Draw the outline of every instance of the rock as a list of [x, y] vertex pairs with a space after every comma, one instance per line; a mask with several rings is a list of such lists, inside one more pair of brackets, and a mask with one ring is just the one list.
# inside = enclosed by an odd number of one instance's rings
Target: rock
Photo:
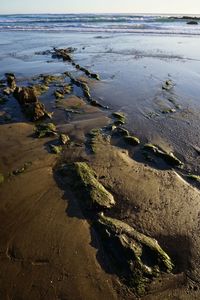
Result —
[[48, 137], [57, 135], [56, 130], [56, 126], [52, 123], [44, 123], [46, 124], [42, 124], [36, 125], [35, 136], [39, 138]]
[[176, 111], [176, 109], [170, 108], [169, 109], [165, 109], [161, 111], [162, 114], [175, 113]]
[[96, 100], [91, 100], [90, 103], [92, 106], [101, 107], [99, 108], [103, 108], [105, 107]]
[[128, 135], [129, 136], [125, 136], [124, 139], [124, 141], [129, 144], [135, 146], [140, 144], [140, 141], [137, 137]]
[[111, 115], [116, 119], [118, 120], [113, 124], [117, 125], [121, 125], [125, 124], [125, 115], [123, 113], [119, 112], [115, 112]]
[[44, 93], [48, 91], [49, 87], [47, 85], [43, 84], [37, 84], [39, 85], [34, 85], [33, 88], [36, 95], [37, 96], [39, 96]]
[[188, 176], [187, 174], [187, 178], [193, 181], [199, 182], [200, 184], [200, 176], [198, 175], [189, 174]]
[[91, 73], [90, 76], [92, 78], [97, 79], [95, 80], [100, 80], [100, 79], [99, 75], [95, 73]]
[[166, 80], [164, 84], [162, 85], [162, 89], [169, 91], [170, 90], [173, 88], [173, 82], [170, 80]]
[[60, 143], [64, 145], [68, 143], [70, 140], [69, 136], [64, 134], [60, 134], [59, 138], [60, 142]]
[[54, 92], [54, 97], [55, 95], [56, 99], [63, 99], [64, 98], [64, 94], [63, 91], [59, 90], [57, 90]]
[[121, 127], [116, 127], [115, 125], [115, 133], [116, 133], [122, 136], [130, 136], [129, 133], [129, 131]]
[[13, 90], [9, 87], [5, 88], [3, 91], [4, 95], [7, 95], [8, 96], [13, 93]]
[[145, 144], [144, 146], [144, 150], [145, 149], [152, 152], [157, 156], [162, 158], [163, 159], [169, 164], [173, 166], [183, 166], [183, 163], [176, 157], [175, 156], [171, 151], [171, 153], [167, 153], [161, 150], [156, 146], [152, 144]]
[[72, 58], [70, 54], [75, 51], [74, 50], [73, 48], [58, 49], [54, 48], [54, 52], [52, 54], [52, 58], [64, 59], [63, 60], [63, 61], [67, 61], [72, 62]]
[[21, 105], [23, 105], [29, 103], [34, 103], [38, 102], [38, 98], [36, 92], [33, 87], [16, 87], [15, 91], [14, 92], [14, 96], [18, 101]]
[[109, 209], [115, 205], [115, 201], [113, 197], [96, 178], [96, 174], [87, 163], [83, 162], [77, 162], [65, 165], [61, 169], [61, 174], [68, 177], [71, 181], [71, 185], [74, 191], [77, 195], [79, 199], [81, 204], [87, 209]]
[[73, 88], [71, 84], [66, 84], [68, 85], [64, 85], [63, 90], [64, 94], [70, 94], [71, 93]]
[[12, 73], [7, 73], [5, 74], [8, 86], [11, 90], [13, 93], [16, 87], [16, 79], [14, 74]]
[[21, 174], [25, 172], [32, 164], [32, 162], [26, 162], [23, 166], [11, 172], [13, 173], [9, 174], [13, 176], [14, 174], [16, 176]]
[[187, 24], [190, 25], [198, 25], [198, 22], [193, 20], [194, 21], [188, 21]]
[[98, 232], [99, 232], [105, 247], [110, 255], [121, 276], [126, 278], [128, 285], [135, 289], [138, 294], [144, 293], [147, 283], [151, 281], [155, 277], [159, 276], [163, 272], [169, 273], [172, 272], [174, 266], [170, 258], [160, 246], [156, 240], [141, 233], [122, 221], [105, 216], [102, 212], [95, 224]]
[[50, 148], [51, 153], [56, 154], [60, 154], [62, 151], [62, 146], [57, 146], [52, 144], [49, 146]]
[[37, 102], [35, 103], [30, 103], [22, 106], [22, 109], [26, 116], [32, 121], [37, 121], [46, 118], [46, 117], [51, 118], [51, 117], [50, 113], [47, 112], [45, 108], [44, 104], [40, 103], [41, 102]]

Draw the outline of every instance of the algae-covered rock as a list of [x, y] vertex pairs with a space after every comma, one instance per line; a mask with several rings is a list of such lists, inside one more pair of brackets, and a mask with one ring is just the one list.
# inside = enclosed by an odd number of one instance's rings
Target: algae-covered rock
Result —
[[97, 79], [95, 80], [100, 80], [100, 79], [99, 75], [95, 73], [91, 73], [90, 76], [92, 78]]
[[32, 121], [37, 121], [46, 118], [46, 117], [51, 118], [51, 114], [50, 113], [46, 111], [44, 104], [43, 105], [40, 101], [33, 103], [29, 103], [22, 106], [22, 109], [26, 116]]
[[24, 165], [17, 169], [16, 169], [10, 173], [11, 176], [15, 175], [16, 176], [21, 174], [25, 172], [32, 164], [32, 162], [27, 162], [25, 163], [24, 164]]
[[129, 136], [124, 136], [124, 141], [129, 144], [133, 146], [139, 145], [140, 143], [140, 141], [137, 137], [128, 135]]
[[60, 143], [64, 145], [68, 143], [70, 140], [69, 136], [64, 134], [60, 134], [59, 139]]
[[40, 138], [54, 136], [56, 135], [56, 126], [52, 123], [46, 123], [44, 124], [40, 124], [36, 126], [36, 128], [35, 133], [36, 137]]
[[102, 212], [96, 222], [96, 227], [108, 252], [114, 260], [115, 265], [119, 270], [120, 276], [126, 277], [127, 283], [134, 288], [140, 294], [144, 292], [146, 283], [155, 277], [159, 276], [163, 272], [172, 272], [173, 268], [173, 264], [170, 258], [160, 246], [156, 240], [141, 233], [122, 221], [105, 216]]
[[76, 162], [74, 163], [65, 165], [61, 170], [61, 174], [66, 176], [71, 179], [71, 186], [81, 202], [80, 203], [87, 209], [97, 209], [102, 208], [100, 209], [110, 208], [115, 205], [115, 201], [113, 197], [96, 178], [95, 173], [87, 163], [83, 162]]
[[8, 86], [11, 90], [13, 93], [16, 87], [16, 78], [14, 74], [12, 73], [7, 73], [5, 74]]
[[187, 178], [193, 181], [199, 182], [200, 184], [200, 176], [198, 175], [191, 174], [187, 175]]
[[64, 92], [60, 90], [56, 90], [54, 93], [54, 95], [56, 98], [57, 99], [63, 99], [64, 97]]
[[115, 125], [115, 133], [116, 133], [122, 136], [130, 136], [129, 133], [130, 132], [126, 129], [121, 127], [116, 127]]
[[70, 54], [73, 52], [74, 52], [75, 49], [74, 49], [70, 47], [69, 48], [61, 49], [54, 48], [54, 50], [52, 54], [52, 58], [64, 59], [62, 60], [65, 61], [72, 62], [72, 58]]
[[162, 89], [165, 90], [169, 91], [170, 90], [173, 88], [173, 82], [170, 80], [166, 80], [164, 84], [162, 85]]
[[156, 146], [152, 144], [145, 144], [144, 147], [144, 149], [149, 151], [153, 153], [157, 156], [162, 158], [163, 159], [169, 164], [173, 166], [183, 166], [183, 163], [171, 152], [172, 153], [167, 153], [161, 150]]
[[21, 105], [25, 105], [23, 104], [38, 102], [38, 99], [37, 94], [33, 87], [16, 87], [15, 92], [14, 90], [14, 95], [15, 97]]
[[49, 147], [50, 147], [50, 149], [51, 153], [56, 154], [60, 154], [62, 151], [62, 146], [58, 145], [59, 146], [51, 144]]
[[116, 119], [118, 119], [113, 123], [117, 126], [120, 125], [124, 125], [126, 120], [125, 115], [123, 113], [119, 112], [115, 112], [111, 115]]

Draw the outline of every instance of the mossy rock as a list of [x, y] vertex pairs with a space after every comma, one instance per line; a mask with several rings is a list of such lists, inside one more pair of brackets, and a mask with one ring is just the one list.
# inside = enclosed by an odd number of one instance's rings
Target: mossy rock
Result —
[[70, 140], [69, 136], [64, 134], [60, 134], [59, 139], [60, 143], [64, 145], [70, 142]]
[[137, 293], [141, 294], [145, 291], [146, 285], [152, 278], [159, 276], [163, 272], [169, 273], [172, 272], [174, 266], [170, 258], [164, 250], [160, 246], [156, 240], [139, 232], [135, 229], [122, 221], [105, 216], [101, 213], [98, 220], [95, 222], [96, 228], [102, 238], [105, 247], [114, 260], [115, 266], [119, 269], [119, 274], [127, 280], [128, 285], [134, 288]]
[[124, 141], [129, 144], [133, 146], [139, 145], [140, 144], [140, 140], [136, 137], [135, 136], [131, 136], [127, 135], [129, 136], [124, 136]]
[[16, 176], [21, 174], [25, 172], [32, 164], [32, 162], [25, 162], [23, 166], [11, 172], [10, 175]]
[[44, 93], [48, 91], [49, 87], [47, 85], [43, 84], [37, 84], [39, 85], [34, 85], [33, 88], [34, 89], [37, 96], [39, 96]]
[[52, 113], [46, 111], [44, 104], [38, 101], [39, 102], [32, 103], [28, 103], [24, 105], [22, 105], [22, 110], [26, 116], [26, 117], [32, 121], [37, 121], [42, 120], [46, 118], [52, 118]]
[[114, 125], [118, 126], [123, 125], [125, 124], [126, 120], [126, 118], [124, 114], [120, 112], [115, 112], [111, 115], [117, 120], [115, 120]]
[[3, 183], [5, 179], [3, 174], [1, 172], [0, 175], [0, 184], [2, 184]]
[[91, 73], [90, 76], [92, 78], [98, 80], [100, 80], [100, 76], [99, 75], [95, 73]]
[[63, 149], [62, 150], [62, 146], [58, 145], [59, 146], [51, 144], [49, 147], [50, 147], [50, 149], [51, 153], [56, 154], [60, 154], [61, 153]]
[[160, 112], [163, 114], [175, 113], [176, 111], [176, 109], [170, 108], [166, 109], [165, 109]]
[[157, 152], [158, 148], [158, 147], [152, 144], [148, 143], [144, 145], [144, 149], [147, 150], [151, 151], [155, 153]]
[[187, 175], [187, 178], [193, 181], [199, 182], [200, 184], [200, 176], [198, 175], [191, 174]]
[[127, 137], [130, 136], [129, 131], [127, 129], [120, 127], [113, 126], [115, 127], [115, 132], [120, 135], [125, 137], [126, 135]]
[[71, 186], [74, 191], [77, 195], [79, 199], [81, 204], [87, 209], [109, 209], [115, 205], [115, 201], [113, 197], [96, 178], [96, 174], [88, 164], [84, 162], [75, 162], [75, 163], [64, 165], [61, 169], [61, 174], [68, 177], [71, 181]]
[[42, 124], [36, 125], [36, 128], [35, 133], [36, 137], [40, 138], [54, 136], [56, 135], [56, 128], [55, 124], [51, 123], [44, 123], [46, 124]]
[[64, 92], [60, 90], [56, 90], [54, 93], [55, 98], [58, 99], [63, 99], [64, 97]]
[[170, 90], [173, 88], [173, 82], [170, 80], [166, 80], [164, 84], [162, 85], [162, 89], [165, 90], [169, 91]]
[[68, 84], [63, 86], [63, 90], [64, 94], [70, 94], [72, 92], [73, 88], [71, 84]]
[[150, 144], [145, 144], [144, 147], [144, 149], [149, 151], [153, 153], [157, 156], [160, 157], [164, 160], [169, 164], [173, 166], [183, 166], [183, 163], [171, 152], [172, 153], [167, 153], [159, 149], [156, 145]]

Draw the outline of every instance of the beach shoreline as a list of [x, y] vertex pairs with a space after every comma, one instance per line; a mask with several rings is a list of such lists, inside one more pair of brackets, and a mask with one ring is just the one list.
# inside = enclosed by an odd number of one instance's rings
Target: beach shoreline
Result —
[[[25, 51], [18, 49], [15, 56], [11, 53], [2, 58], [5, 74], [1, 81], [1, 141], [0, 150], [3, 155], [0, 166], [1, 180], [1, 197], [0, 214], [2, 225], [0, 231], [1, 251], [0, 294], [1, 298], [44, 299], [137, 299], [170, 299], [177, 297], [181, 299], [198, 299], [200, 295], [198, 254], [200, 246], [199, 232], [199, 139], [198, 122], [199, 118], [198, 93], [198, 54], [194, 51], [189, 58], [186, 46], [180, 55], [168, 52], [172, 45], [164, 44], [165, 51], [158, 50], [164, 38], [111, 36], [108, 40], [105, 36], [83, 35], [81, 41], [69, 43], [70, 48], [59, 47], [64, 43], [62, 36], [56, 48], [48, 48], [43, 40], [43, 45], [32, 47], [31, 42]], [[117, 246], [124, 256], [123, 264], [113, 249]], [[187, 42], [189, 38], [174, 39], [170, 37], [174, 44]], [[99, 195], [91, 203], [86, 201], [92, 195]], [[102, 193], [110, 203], [100, 202]], [[148, 49], [150, 39], [154, 42], [155, 48]], [[71, 170], [73, 175], [65, 173], [65, 168]], [[188, 94], [193, 98], [188, 105]], [[76, 168], [83, 168], [84, 177], [81, 172]], [[189, 65], [192, 71], [185, 73]], [[127, 44], [138, 42], [133, 47]], [[93, 191], [88, 194], [88, 185]], [[131, 250], [131, 259], [126, 250]], [[179, 75], [183, 70], [186, 77]], [[116, 43], [111, 50], [112, 41]], [[198, 39], [191, 39], [194, 44]]]
[[[115, 55], [115, 51], [111, 51], [111, 57], [116, 59], [111, 75], [108, 71], [110, 65], [102, 54], [85, 50], [78, 53], [76, 51], [69, 55], [71, 60], [63, 63], [63, 56], [58, 63], [57, 53], [39, 54], [40, 59], [44, 56], [47, 67], [46, 59], [54, 61], [57, 69], [55, 73], [27, 77], [10, 74], [17, 86], [37, 88], [39, 100], [45, 107], [45, 114], [54, 112], [52, 120], [43, 123], [55, 122], [56, 129], [49, 129], [47, 136], [44, 130], [38, 132], [45, 136], [39, 139], [34, 133], [34, 123], [30, 123], [22, 112], [26, 112], [20, 90], [3, 97], [8, 101], [2, 104], [1, 125], [1, 151], [3, 155], [0, 167], [4, 179], [1, 185], [1, 218], [2, 222], [1, 237], [1, 261], [3, 266], [0, 276], [1, 281], [0, 292], [3, 297], [38, 299], [100, 299], [104, 298], [119, 299], [135, 299], [138, 295], [143, 299], [154, 299], [178, 297], [182, 299], [199, 299], [199, 269], [198, 256], [200, 244], [198, 234], [199, 190], [191, 184], [198, 185], [198, 181], [191, 177], [190, 171], [194, 171], [198, 174], [199, 169], [187, 165], [187, 161], [178, 151], [172, 156], [173, 148], [161, 138], [145, 138], [137, 128], [145, 119], [134, 120], [134, 128], [131, 123], [132, 115], [128, 113], [128, 106], [121, 102], [129, 99], [128, 87], [133, 81], [136, 86], [142, 75], [141, 71], [134, 75], [129, 65], [128, 77], [123, 77], [127, 70], [123, 70], [125, 53]], [[104, 211], [106, 216], [121, 221], [135, 229], [138, 233], [155, 239], [169, 256], [174, 264], [174, 270], [170, 273], [160, 272], [158, 278], [148, 275], [152, 279], [140, 290], [138, 286], [126, 284], [121, 273], [116, 271], [103, 244], [101, 235], [96, 234], [92, 221], [96, 213], [85, 214], [81, 207], [79, 198], [71, 185], [56, 173], [63, 164], [76, 163], [87, 163], [96, 173], [95, 177], [113, 196], [117, 204], [112, 209]], [[159, 117], [167, 122], [171, 122], [171, 114], [177, 113], [178, 118], [186, 118], [188, 122], [194, 121], [194, 128], [199, 116], [194, 110], [197, 105], [194, 100], [189, 110], [190, 116], [184, 111], [179, 111], [177, 100], [176, 82], [174, 75], [166, 78], [164, 73], [165, 80], [157, 80], [152, 85], [152, 91], [159, 87], [158, 96], [170, 98], [177, 111], [160, 112], [166, 108], [159, 102], [159, 115], [149, 115], [150, 120], [155, 117], [157, 125]], [[116, 96], [121, 104], [112, 105], [112, 99]], [[95, 68], [89, 69], [87, 57], [92, 67], [96, 58]], [[64, 134], [66, 143], [60, 141], [60, 134]], [[8, 87], [4, 79], [2, 91]], [[129, 52], [128, 57], [130, 64], [132, 57]], [[193, 138], [194, 144], [198, 152], [198, 146]], [[182, 159], [187, 168], [182, 167]], [[119, 93], [123, 84], [125, 88]], [[111, 99], [110, 104], [105, 95]], [[173, 128], [174, 122], [168, 124]], [[167, 89], [171, 85], [172, 91]], [[139, 67], [139, 62], [134, 65]], [[107, 108], [108, 103], [112, 108]], [[132, 84], [132, 90], [136, 91]]]

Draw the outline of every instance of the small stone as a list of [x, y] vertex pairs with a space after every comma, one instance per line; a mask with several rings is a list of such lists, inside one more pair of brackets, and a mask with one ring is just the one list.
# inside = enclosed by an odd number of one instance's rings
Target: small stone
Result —
[[64, 134], [60, 134], [59, 141], [60, 139], [60, 143], [64, 145], [68, 143], [70, 140], [69, 136]]
[[50, 148], [51, 153], [56, 154], [60, 154], [62, 151], [62, 146], [57, 146], [52, 144], [49, 146]]

